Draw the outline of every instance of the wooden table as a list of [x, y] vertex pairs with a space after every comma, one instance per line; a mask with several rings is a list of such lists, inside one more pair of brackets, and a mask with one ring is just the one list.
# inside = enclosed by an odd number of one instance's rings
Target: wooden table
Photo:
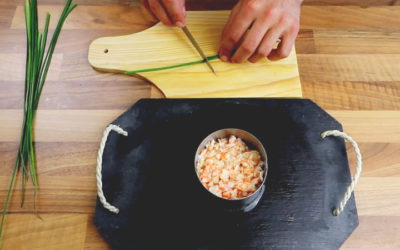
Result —
[[[95, 170], [97, 150], [103, 129], [122, 112], [141, 98], [161, 96], [148, 83], [132, 77], [95, 72], [87, 63], [88, 44], [97, 37], [127, 34], [142, 30], [153, 24], [152, 20], [142, 12], [136, 1], [103, 0], [97, 1], [77, 0], [79, 6], [68, 19], [62, 32], [39, 107], [36, 124], [36, 147], [40, 185], [38, 206], [42, 221], [33, 214], [32, 189], [30, 183], [24, 207], [20, 207], [21, 190], [18, 182], [12, 199], [2, 249], [107, 249], [108, 247], [93, 225], [93, 216], [96, 199]], [[391, 249], [400, 248], [400, 12], [400, 0], [306, 0], [302, 9], [301, 29], [296, 45], [304, 97], [312, 99], [341, 122], [347, 132], [359, 142], [364, 158], [364, 170], [355, 192], [360, 222], [359, 226], [345, 243], [342, 249]], [[25, 57], [25, 36], [22, 0], [11, 1], [0, 0], [0, 205], [4, 201], [18, 144], [22, 115]], [[191, 9], [229, 9], [235, 1], [191, 1], [187, 2]], [[60, 11], [63, 0], [40, 0], [40, 17], [44, 18], [44, 11], [49, 10], [53, 14], [52, 27]], [[353, 173], [355, 161], [353, 151], [349, 148], [350, 163]]]

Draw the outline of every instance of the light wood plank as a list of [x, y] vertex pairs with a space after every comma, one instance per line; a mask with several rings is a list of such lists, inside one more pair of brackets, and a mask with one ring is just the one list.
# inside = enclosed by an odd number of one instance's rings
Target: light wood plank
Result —
[[[70, 141], [81, 142], [96, 142], [100, 140], [102, 133], [106, 126], [124, 112], [124, 110], [39, 110], [37, 116], [35, 135], [36, 141], [40, 142], [44, 141], [49, 142], [66, 142]], [[360, 142], [372, 142], [395, 143], [400, 142], [400, 111], [329, 111], [330, 114], [341, 122], [347, 132]], [[0, 110], [0, 130], [4, 132], [0, 134], [0, 142], [14, 142], [18, 140], [19, 130], [22, 119], [22, 114], [20, 110]]]
[[[95, 173], [94, 167], [96, 164], [96, 159], [99, 146], [99, 142], [82, 142], [78, 143], [74, 142], [39, 142], [35, 144], [36, 160], [38, 168], [38, 173], [40, 177], [45, 176], [69, 176], [92, 177]], [[1, 154], [0, 176], [10, 177], [12, 173], [12, 168], [15, 162], [16, 154], [18, 147], [18, 143], [11, 143], [0, 143], [0, 156]]]
[[[82, 5], [77, 8], [70, 14], [63, 27], [64, 30], [72, 29], [73, 30], [79, 29], [84, 30], [100, 29], [135, 30], [145, 29], [154, 24], [154, 21], [150, 14], [142, 8], [135, 6], [118, 6], [114, 5], [104, 6], [88, 6]], [[45, 17], [47, 12], [51, 13], [53, 19], [57, 20], [63, 10], [63, 6], [59, 5], [39, 5], [39, 26], [44, 27]], [[17, 6], [11, 25], [11, 29], [25, 29], [24, 10], [23, 6]], [[56, 21], [50, 22], [50, 28], [54, 29], [57, 23]]]
[[[64, 176], [40, 176], [40, 193], [37, 203], [38, 211], [45, 213], [65, 212], [84, 213], [92, 213], [95, 205], [97, 191], [94, 177]], [[355, 193], [359, 216], [371, 215], [388, 216], [397, 216], [400, 206], [400, 202], [397, 198], [400, 194], [400, 177], [367, 177], [362, 175], [355, 190]], [[18, 180], [9, 210], [12, 212], [33, 212], [33, 193], [31, 184], [27, 184], [27, 190], [24, 207], [20, 208], [21, 194], [20, 181]], [[0, 199], [4, 200], [8, 186], [9, 177], [0, 177]]]
[[344, 131], [354, 138], [357, 142], [362, 143], [374, 142], [377, 143], [400, 143], [400, 111], [329, 111], [330, 114], [340, 122], [341, 122], [344, 127]]
[[[102, 134], [107, 125], [117, 118], [125, 110], [43, 110], [39, 110], [36, 115], [35, 130], [35, 141], [40, 142], [45, 141], [50, 142], [54, 141], [63, 142], [73, 141], [76, 142], [99, 142], [102, 136]], [[20, 129], [22, 122], [22, 110], [0, 110], [0, 129], [2, 132], [0, 135], [0, 141], [7, 142], [15, 142], [19, 140]]]
[[400, 5], [400, 1], [396, 0], [304, 0], [302, 5], [321, 5], [321, 6], [325, 5], [332, 6], [330, 5], [341, 6], [346, 6], [346, 5], [366, 7], [371, 6], [391, 6]]
[[136, 77], [129, 76], [122, 74], [110, 73], [106, 73], [102, 72], [101, 74], [90, 66], [88, 62], [87, 55], [73, 56], [75, 55], [64, 54], [64, 60], [62, 66], [59, 70], [62, 81], [70, 81], [79, 82], [83, 83], [87, 81], [90, 82], [109, 82], [114, 81], [116, 85], [121, 81], [128, 81], [137, 82]]
[[400, 177], [364, 177], [362, 174], [355, 189], [355, 196], [357, 204], [357, 208], [359, 216], [398, 216], [398, 211], [400, 211], [400, 201], [398, 198], [400, 195]]
[[346, 81], [324, 82], [309, 82], [304, 80], [302, 83], [303, 96], [312, 100], [325, 109], [332, 110], [400, 110], [400, 82], [350, 82]]
[[[99, 0], [95, 1], [89, 0], [74, 0], [73, 2], [78, 4], [78, 6], [85, 5], [94, 5], [98, 6], [111, 5], [132, 6], [136, 6], [140, 4], [140, 0]], [[39, 5], [60, 5], [64, 6], [66, 1], [67, 0], [39, 0]], [[11, 1], [4, 1], [0, 2], [0, 6], [14, 6], [23, 5], [25, 4], [25, 0], [15, 0]]]
[[[81, 213], [90, 214], [94, 212], [97, 195], [97, 189], [94, 171], [91, 177], [75, 176], [39, 176], [39, 190], [38, 197], [36, 201], [36, 205], [38, 213]], [[15, 184], [15, 188], [11, 199], [8, 211], [12, 213], [34, 213], [34, 203], [35, 203], [32, 183], [29, 181], [26, 186], [26, 192], [24, 206], [21, 207], [22, 194], [21, 189], [21, 180], [19, 177]], [[0, 176], [0, 200], [4, 201], [6, 197], [10, 179], [10, 176]], [[95, 164], [93, 164], [91, 169], [95, 170]]]
[[153, 84], [151, 84], [151, 88], [150, 95], [151, 98], [165, 98], [165, 96], [159, 88], [158, 88]]
[[369, 249], [373, 250], [378, 249], [400, 249], [400, 216], [359, 216], [359, 225], [353, 233], [349, 238], [343, 245], [340, 249]]
[[[0, 53], [1, 62], [0, 65], [0, 81], [24, 81], [25, 77], [25, 68], [26, 54], [22, 53], [15, 54], [13, 53]], [[47, 80], [56, 80], [60, 79], [60, 70], [63, 59], [63, 55], [56, 52], [53, 56], [52, 63], [49, 69], [49, 72], [47, 76]], [[25, 41], [20, 41], [23, 43]]]
[[[400, 5], [400, 1], [396, 0], [304, 0], [303, 3], [304, 6], [312, 5], [313, 6], [333, 6], [331, 5], [340, 6], [348, 6], [346, 5], [355, 6], [367, 7], [370, 6], [391, 6]], [[217, 4], [214, 0], [186, 0], [186, 4], [192, 9], [202, 10], [227, 9], [231, 9], [237, 2], [237, 0], [219, 0]]]
[[9, 214], [7, 217], [7, 221], [2, 245], [2, 249], [74, 249], [82, 249], [85, 241], [87, 221], [88, 215], [72, 214], [41, 214], [42, 220], [41, 220], [32, 214]]
[[315, 49], [318, 54], [400, 54], [400, 27], [396, 30], [391, 31], [383, 30], [314, 30], [313, 36], [315, 43]]
[[386, 30], [395, 30], [400, 28], [400, 20], [397, 15], [400, 10], [400, 6], [383, 6], [363, 8], [356, 6], [302, 6], [301, 24], [301, 28], [306, 29], [320, 30], [329, 29], [333, 29], [352, 30], [356, 29], [371, 30], [378, 30], [383, 28]]
[[[90, 177], [95, 174], [93, 166], [96, 166], [96, 160], [99, 143], [97, 142], [88, 143], [84, 142], [38, 142], [35, 146], [37, 156], [38, 170], [40, 176], [73, 176]], [[360, 148], [363, 155], [364, 168], [363, 169], [363, 176], [368, 177], [400, 177], [400, 143], [360, 143]], [[11, 174], [16, 155], [17, 143], [3, 143], [0, 143], [0, 154], [2, 157], [0, 171], [0, 176], [9, 177]], [[354, 173], [355, 161], [355, 156], [352, 148], [348, 145], [349, 164]]]
[[295, 42], [296, 50], [297, 54], [311, 54], [316, 53], [315, 43], [314, 34], [314, 30], [300, 29], [297, 38]]
[[[64, 176], [40, 176], [40, 193], [37, 202], [38, 211], [44, 213], [66, 212], [83, 213], [92, 213], [95, 205], [97, 191], [94, 177]], [[400, 177], [367, 177], [362, 175], [355, 189], [355, 194], [359, 216], [371, 215], [388, 216], [397, 216], [400, 208], [400, 202], [397, 198], [400, 194]], [[27, 189], [24, 208], [20, 208], [21, 194], [20, 182], [19, 179], [8, 210], [12, 212], [33, 212], [34, 206], [33, 190], [30, 183], [27, 185]], [[0, 199], [4, 200], [8, 186], [9, 177], [0, 177]]]
[[91, 215], [87, 224], [86, 236], [84, 248], [86, 250], [108, 250], [112, 249], [110, 247], [102, 236], [99, 232], [94, 224], [94, 216]]
[[[126, 80], [116, 81], [87, 81], [83, 82], [78, 80], [74, 81], [46, 81], [41, 97], [39, 105], [39, 109], [103, 109], [118, 109], [122, 110], [128, 108], [140, 99], [149, 97], [150, 89], [150, 84], [144, 82], [135, 78], [131, 78], [127, 77]], [[4, 82], [0, 80], [0, 109], [18, 109], [23, 107], [24, 91], [24, 82], [20, 81]]]
[[[67, 81], [86, 82], [90, 81], [95, 82], [112, 81], [116, 83], [120, 81], [144, 82], [124, 75], [117, 75], [109, 73], [103, 74], [99, 74], [88, 64], [87, 53], [88, 46], [92, 40], [100, 35], [102, 31], [86, 31], [87, 38], [84, 31], [80, 32], [72, 30], [62, 30], [59, 40], [60, 41], [57, 45], [47, 79], [47, 81]], [[2, 59], [0, 66], [0, 81], [5, 82], [24, 81], [25, 73], [25, 62], [26, 58], [25, 49], [25, 38], [24, 31], [20, 30], [4, 31], [0, 31], [0, 55]], [[114, 30], [110, 30], [105, 33], [112, 35], [119, 34]], [[6, 39], [8, 42], [4, 42]]]
[[[340, 249], [360, 249], [361, 246], [364, 249], [395, 249], [400, 248], [399, 234], [400, 230], [399, 226], [400, 224], [400, 217], [396, 216], [360, 216], [359, 218], [360, 224], [349, 238], [344, 243]], [[88, 223], [88, 229], [86, 235], [85, 249], [110, 249], [109, 245], [105, 242], [101, 235], [98, 235], [98, 231], [92, 223]]]
[[[101, 36], [113, 36], [132, 33], [132, 29], [121, 30], [111, 29], [70, 30], [65, 30], [63, 29], [60, 34], [59, 39], [56, 46], [56, 53], [62, 53], [66, 56], [71, 56], [87, 58], [87, 51], [90, 44], [93, 40]], [[22, 29], [0, 29], [0, 52], [6, 54], [20, 54], [25, 55], [26, 45], [26, 31]], [[48, 37], [50, 38], [54, 32], [50, 29]], [[87, 65], [87, 59], [86, 62]]]
[[[363, 159], [363, 166], [362, 177], [400, 177], [400, 143], [361, 143], [359, 144]], [[347, 154], [348, 154], [350, 169], [351, 167], [353, 174], [355, 171], [356, 161], [356, 157], [353, 149], [348, 143]]]
[[400, 81], [400, 54], [361, 54], [351, 55], [309, 54], [299, 54], [298, 57], [299, 64], [303, 65], [299, 68], [301, 80], [309, 82], [338, 82], [342, 81], [365, 82], [379, 82]]
[[[56, 49], [56, 53], [54, 54], [47, 78], [47, 81], [74, 81], [78, 82], [95, 81], [99, 82], [106, 81], [113, 81], [116, 83], [120, 81], [128, 81], [137, 82], [136, 79], [125, 75], [110, 73], [106, 73], [100, 74], [97, 72], [88, 64], [87, 55], [81, 54], [77, 56], [68, 53], [68, 50], [64, 53]], [[0, 53], [0, 57], [2, 58], [2, 62], [0, 65], [0, 81], [14, 82], [15, 81], [24, 81], [25, 75], [25, 66], [26, 55], [23, 53], [13, 54], [15, 53]]]
[[0, 30], [3, 29], [7, 29], [11, 24], [11, 19], [15, 10], [15, 6], [1, 6], [0, 4]]
[[[390, 29], [395, 29], [400, 26], [400, 22], [395, 14], [400, 10], [400, 6], [377, 6], [366, 8], [355, 6], [308, 6], [306, 5], [302, 7], [302, 15], [301, 20], [302, 28], [307, 29], [378, 29], [385, 26], [389, 23], [391, 24]], [[142, 8], [134, 6], [116, 6], [112, 5], [106, 6], [91, 6], [83, 5], [72, 12], [63, 29], [103, 29], [106, 27], [109, 29], [127, 29], [131, 28], [136, 29], [144, 29], [154, 24], [153, 18]], [[12, 29], [24, 29], [24, 15], [22, 6], [17, 6], [11, 26]], [[39, 12], [39, 17], [44, 17], [46, 12], [50, 12], [53, 16], [57, 17], [61, 12], [63, 6], [47, 5], [40, 5]], [[43, 20], [41, 20], [40, 27], [43, 27]], [[54, 21], [51, 27], [54, 28]], [[192, 9], [200, 9], [195, 7]], [[220, 9], [219, 7], [213, 9]]]

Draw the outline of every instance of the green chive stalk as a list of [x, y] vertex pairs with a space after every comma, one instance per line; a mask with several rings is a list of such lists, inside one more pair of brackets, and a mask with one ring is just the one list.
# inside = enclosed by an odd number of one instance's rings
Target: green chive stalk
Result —
[[43, 33], [39, 33], [37, 0], [26, 0], [25, 7], [26, 32], [27, 42], [26, 70], [25, 77], [24, 111], [23, 116], [23, 121], [19, 147], [16, 159], [14, 166], [8, 191], [2, 213], [2, 217], [0, 227], [0, 247], [8, 207], [17, 174], [21, 172], [22, 184], [22, 194], [21, 207], [23, 206], [25, 195], [25, 187], [26, 181], [31, 180], [33, 185], [34, 191], [35, 211], [37, 214], [36, 205], [36, 199], [39, 183], [38, 185], [37, 169], [35, 157], [33, 126], [35, 115], [39, 102], [40, 97], [47, 75], [58, 38], [63, 25], [67, 17], [77, 5], [70, 0], [67, 0], [46, 52], [47, 38], [51, 14], [47, 13]]
[[[205, 60], [197, 60], [199, 61], [194, 61], [180, 64], [162, 67], [156, 68], [151, 68], [136, 70], [124, 72], [124, 74], [129, 75], [140, 73], [149, 72], [160, 71], [177, 68], [189, 66], [199, 64], [204, 63], [207, 61]], [[219, 55], [213, 55], [215, 56], [211, 56], [207, 57], [207, 60], [210, 61], [214, 60], [219, 59]]]

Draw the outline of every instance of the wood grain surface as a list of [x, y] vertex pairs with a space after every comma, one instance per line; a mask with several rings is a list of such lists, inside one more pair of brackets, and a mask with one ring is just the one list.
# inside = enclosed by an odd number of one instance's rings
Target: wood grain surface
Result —
[[[97, 151], [102, 132], [106, 125], [139, 99], [146, 97], [158, 97], [162, 94], [143, 80], [111, 73], [100, 73], [92, 69], [87, 60], [89, 43], [95, 38], [133, 33], [149, 27], [155, 23], [139, 6], [138, 1], [120, 0], [78, 1], [79, 6], [71, 15], [62, 31], [41, 100], [36, 125], [36, 147], [40, 187], [38, 206], [42, 221], [33, 214], [32, 186], [28, 184], [29, 189], [25, 206], [20, 208], [20, 181], [16, 186], [17, 190], [12, 200], [6, 226], [3, 249], [110, 249], [93, 224], [94, 205], [96, 200], [95, 171]], [[400, 1], [390, 0], [305, 0], [302, 10], [301, 30], [296, 43], [300, 76], [304, 97], [312, 99], [341, 122], [347, 132], [359, 142], [364, 159], [364, 170], [355, 192], [360, 222], [359, 226], [345, 243], [342, 249], [400, 249], [400, 243], [400, 24], [398, 16], [400, 12]], [[10, 1], [0, 0], [0, 205], [3, 204], [18, 144], [17, 140], [20, 129], [26, 44], [22, 10], [23, 0]], [[236, 1], [188, 0], [188, 6], [195, 10], [230, 9]], [[46, 10], [51, 11], [54, 23], [63, 0], [39, 0], [41, 18]], [[350, 146], [348, 152], [353, 173], [356, 159]]]

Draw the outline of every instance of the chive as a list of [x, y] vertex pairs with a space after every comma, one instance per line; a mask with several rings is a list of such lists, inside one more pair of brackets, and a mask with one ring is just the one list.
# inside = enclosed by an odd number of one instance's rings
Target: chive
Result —
[[38, 180], [34, 144], [33, 123], [43, 87], [45, 82], [57, 41], [63, 25], [66, 19], [71, 12], [77, 5], [70, 0], [67, 0], [46, 52], [46, 48], [47, 38], [51, 14], [47, 13], [46, 20], [43, 33], [39, 33], [37, 0], [26, 0], [24, 8], [25, 12], [26, 30], [26, 42], [27, 46], [26, 55], [26, 61], [25, 84], [23, 121], [18, 152], [14, 166], [8, 191], [2, 213], [2, 217], [0, 227], [0, 249], [8, 207], [12, 194], [17, 174], [21, 172], [22, 184], [22, 194], [21, 207], [24, 204], [26, 180], [31, 179], [34, 189], [34, 205], [35, 213], [37, 214], [36, 202], [39, 185]]
[[[156, 68], [152, 68], [137, 70], [125, 72], [124, 74], [130, 75], [139, 73], [148, 72], [159, 71], [182, 67], [189, 66], [202, 63], [205, 63], [205, 60], [197, 60], [199, 61], [194, 61], [186, 63], [175, 65], [168, 66]], [[219, 55], [215, 55], [213, 56], [207, 57], [207, 60], [211, 61], [219, 58]]]

